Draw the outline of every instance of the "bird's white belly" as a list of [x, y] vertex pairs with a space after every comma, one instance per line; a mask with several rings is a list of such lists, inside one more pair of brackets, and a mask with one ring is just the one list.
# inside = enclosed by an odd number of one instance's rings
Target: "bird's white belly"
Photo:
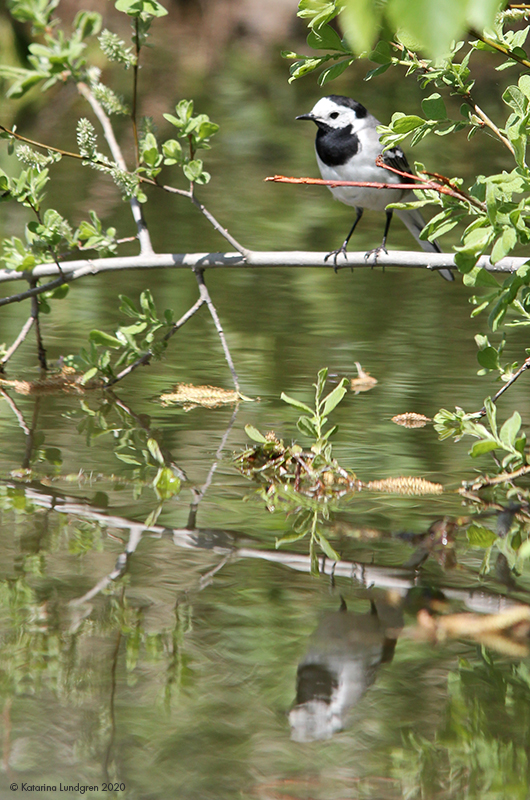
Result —
[[[383, 211], [389, 203], [397, 202], [403, 197], [403, 191], [399, 190], [358, 187], [329, 187], [334, 197], [338, 200], [348, 205], [378, 211]], [[318, 165], [323, 179], [328, 180], [347, 180], [363, 182], [393, 183], [398, 182], [399, 178], [394, 177], [392, 173], [375, 165], [375, 156], [373, 165], [365, 164], [359, 169], [354, 169], [348, 164], [337, 167], [328, 166], [321, 161], [317, 154]]]

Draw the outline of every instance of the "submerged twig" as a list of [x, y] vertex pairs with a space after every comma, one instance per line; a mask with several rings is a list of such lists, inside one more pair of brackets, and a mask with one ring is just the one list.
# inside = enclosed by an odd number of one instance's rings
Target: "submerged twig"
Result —
[[239, 381], [229, 349], [223, 329], [215, 307], [209, 293], [204, 280], [203, 269], [193, 269], [198, 283], [202, 300], [207, 304], [215, 326], [218, 333], [225, 356], [227, 362], [233, 379], [236, 391], [240, 391]]

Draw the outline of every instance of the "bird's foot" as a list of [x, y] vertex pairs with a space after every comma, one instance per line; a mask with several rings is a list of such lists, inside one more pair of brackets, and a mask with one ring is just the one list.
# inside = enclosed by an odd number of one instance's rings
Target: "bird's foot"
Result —
[[332, 251], [325, 256], [324, 261], [326, 261], [333, 256], [333, 267], [336, 274], [338, 270], [337, 258], [341, 253], [347, 261], [347, 254], [346, 249], [347, 245], [346, 241], [339, 249]]
[[388, 255], [388, 252], [385, 245], [382, 244], [377, 247], [367, 252], [364, 257], [365, 261], [369, 261], [373, 257], [372, 269], [377, 263], [378, 258], [381, 253]]

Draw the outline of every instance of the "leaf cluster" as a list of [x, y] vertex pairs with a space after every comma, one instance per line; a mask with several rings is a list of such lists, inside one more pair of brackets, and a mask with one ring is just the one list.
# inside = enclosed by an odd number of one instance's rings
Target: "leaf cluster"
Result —
[[167, 341], [162, 334], [166, 334], [173, 326], [173, 312], [169, 309], [164, 312], [163, 318], [159, 317], [151, 292], [147, 289], [141, 293], [138, 307], [126, 295], [120, 295], [120, 311], [134, 321], [129, 324], [119, 326], [113, 335], [97, 329], [92, 330], [89, 335], [89, 348], [82, 348], [79, 355], [69, 355], [64, 359], [67, 365], [83, 371], [83, 381], [86, 382], [97, 375], [109, 380], [114, 379], [119, 369], [130, 365], [143, 356], [157, 359], [161, 358], [167, 346]]
[[526, 445], [526, 434], [521, 432], [522, 421], [519, 412], [515, 411], [503, 424], [499, 431], [496, 418], [497, 408], [490, 398], [486, 398], [484, 403], [488, 427], [478, 421], [477, 414], [467, 414], [458, 406], [454, 413], [442, 408], [434, 418], [434, 426], [442, 440], [453, 436], [457, 442], [464, 436], [468, 435], [478, 439], [469, 452], [470, 456], [474, 458], [484, 454], [500, 451], [505, 453], [500, 466], [504, 469], [509, 468], [513, 470], [526, 465], [528, 461], [525, 451]]
[[[210, 139], [219, 129], [219, 125], [210, 121], [209, 116], [205, 114], [193, 115], [194, 106], [193, 100], [181, 100], [175, 107], [176, 115], [164, 113], [164, 117], [170, 124], [176, 128], [178, 138], [186, 141], [186, 153], [180, 143], [175, 139], [166, 140], [162, 145], [162, 155], [155, 149], [156, 141], [148, 151], [151, 166], [157, 167], [162, 162], [169, 166], [176, 164], [182, 167], [185, 177], [192, 183], [205, 184], [209, 182], [211, 175], [203, 169], [203, 160], [194, 158], [198, 149], [210, 149]], [[142, 159], [146, 160], [145, 153]]]

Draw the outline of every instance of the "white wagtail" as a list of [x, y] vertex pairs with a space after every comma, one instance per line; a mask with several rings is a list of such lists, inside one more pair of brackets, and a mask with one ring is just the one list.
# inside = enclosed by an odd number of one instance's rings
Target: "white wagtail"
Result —
[[[330, 95], [319, 100], [310, 113], [297, 116], [297, 120], [312, 120], [318, 127], [315, 144], [317, 161], [323, 179], [330, 180], [389, 183], [409, 182], [399, 175], [376, 165], [376, 157], [381, 156], [386, 163], [403, 172], [412, 173], [402, 149], [396, 146], [382, 154], [382, 146], [376, 128], [380, 123], [367, 110], [363, 105], [348, 97], [337, 95]], [[346, 247], [365, 209], [386, 211], [386, 223], [382, 244], [371, 253], [377, 255], [380, 250], [387, 251], [385, 247], [393, 211], [385, 207], [390, 203], [416, 199], [412, 191], [361, 187], [329, 187], [335, 198], [356, 209], [356, 218], [347, 237], [339, 249], [330, 253], [326, 258], [333, 256], [336, 269], [338, 256], [342, 253], [346, 257]], [[420, 239], [419, 235], [425, 223], [418, 209], [409, 210], [395, 209], [396, 213], [426, 252], [441, 252], [439, 244]], [[440, 274], [447, 280], [455, 280], [449, 269], [440, 269]]]

